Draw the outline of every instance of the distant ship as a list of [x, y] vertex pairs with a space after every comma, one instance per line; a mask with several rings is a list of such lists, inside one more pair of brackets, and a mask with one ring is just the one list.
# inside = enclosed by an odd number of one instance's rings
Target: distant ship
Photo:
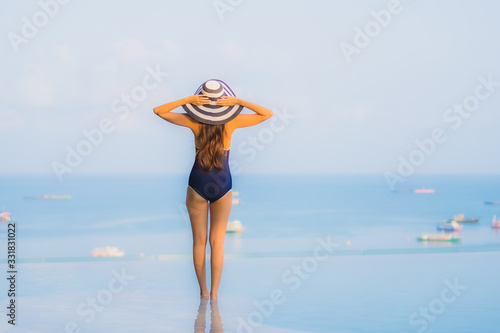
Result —
[[496, 214], [493, 218], [491, 225], [493, 229], [494, 228], [500, 229], [500, 220], [496, 220]]
[[453, 217], [453, 219], [448, 220], [448, 222], [455, 221], [459, 223], [477, 223], [479, 219], [480, 218], [465, 218], [464, 214], [458, 214]]
[[47, 200], [64, 199], [70, 199], [73, 197], [70, 195], [52, 195], [44, 194], [46, 195], [38, 196], [24, 196], [24, 199], [31, 200]]
[[500, 201], [484, 201], [484, 204], [489, 205], [500, 205]]
[[461, 240], [461, 237], [452, 233], [443, 233], [441, 234], [421, 234], [417, 239], [420, 241], [445, 241], [456, 242]]
[[425, 194], [429, 193], [433, 193], [436, 191], [433, 189], [428, 189], [422, 188], [420, 189], [416, 189], [412, 192], [417, 193], [421, 193]]
[[232, 201], [232, 205], [239, 205], [240, 203], [240, 199], [236, 197], [239, 196], [239, 192], [237, 191], [233, 191], [232, 194], [233, 198]]
[[448, 232], [460, 231], [463, 227], [463, 226], [464, 225], [460, 224], [454, 220], [450, 220], [452, 221], [447, 221], [437, 226], [438, 231], [439, 230], [442, 230]]
[[0, 221], [11, 221], [11, 216], [10, 218], [11, 213], [9, 212], [0, 212]]
[[392, 189], [391, 192], [402, 193], [411, 193], [409, 192], [413, 193], [415, 191], [411, 189]]
[[104, 248], [95, 248], [90, 254], [94, 257], [120, 257], [124, 255], [124, 251], [122, 250], [120, 251], [117, 247], [113, 247], [107, 246]]
[[245, 229], [240, 221], [236, 220], [234, 221], [228, 222], [226, 230], [226, 233], [240, 233], [244, 231]]

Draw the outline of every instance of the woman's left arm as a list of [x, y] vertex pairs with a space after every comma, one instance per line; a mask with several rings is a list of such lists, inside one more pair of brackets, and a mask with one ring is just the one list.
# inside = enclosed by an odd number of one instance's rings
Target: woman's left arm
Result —
[[175, 101], [156, 107], [153, 109], [155, 113], [162, 118], [174, 124], [191, 128], [195, 122], [193, 120], [190, 116], [184, 113], [172, 113], [171, 111], [176, 108], [188, 103], [198, 105], [209, 104], [209, 98], [203, 95], [194, 95]]

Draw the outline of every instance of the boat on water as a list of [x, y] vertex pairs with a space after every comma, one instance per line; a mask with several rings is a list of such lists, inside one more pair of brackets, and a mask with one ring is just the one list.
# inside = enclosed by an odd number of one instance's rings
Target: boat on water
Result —
[[477, 223], [479, 219], [480, 218], [465, 218], [464, 214], [458, 214], [453, 217], [453, 219], [447, 220], [450, 222], [454, 220], [455, 221], [459, 223]]
[[0, 212], [0, 221], [11, 221], [11, 216], [10, 218], [11, 213], [9, 212]]
[[113, 247], [107, 246], [104, 248], [95, 248], [90, 254], [94, 257], [120, 257], [124, 255], [124, 251], [122, 250], [120, 251], [117, 247]]
[[226, 230], [226, 233], [240, 233], [244, 231], [245, 229], [240, 221], [236, 220], [234, 221], [232, 221], [228, 222]]
[[463, 228], [463, 224], [460, 224], [454, 220], [450, 220], [452, 221], [446, 221], [442, 223], [437, 226], [437, 229], [440, 230], [447, 232], [452, 232], [459, 231]]
[[496, 218], [496, 214], [493, 218], [491, 225], [493, 229], [494, 228], [500, 229], [500, 218], [498, 221]]
[[44, 194], [46, 195], [38, 196], [24, 196], [24, 199], [29, 200], [53, 200], [66, 199], [70, 199], [73, 197], [70, 195], [54, 195]]
[[412, 193], [415, 191], [412, 189], [392, 189], [391, 192], [396, 193]]
[[416, 189], [412, 192], [417, 193], [424, 194], [435, 193], [435, 190], [434, 189], [430, 189], [422, 188], [420, 189]]
[[500, 201], [484, 201], [484, 204], [489, 205], [500, 205]]
[[240, 199], [238, 198], [233, 198], [232, 201], [232, 205], [239, 205], [240, 203]]
[[454, 233], [443, 233], [439, 234], [421, 234], [417, 239], [420, 241], [440, 241], [457, 242], [461, 240], [461, 236], [457, 235]]

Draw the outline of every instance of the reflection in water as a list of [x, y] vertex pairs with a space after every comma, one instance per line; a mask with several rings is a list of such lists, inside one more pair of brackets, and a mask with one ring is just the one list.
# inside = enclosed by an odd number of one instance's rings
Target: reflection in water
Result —
[[208, 297], [201, 297], [198, 312], [198, 314], [195, 320], [194, 327], [194, 332], [197, 333], [205, 333], [206, 321], [206, 311], [208, 299]]
[[211, 300], [211, 322], [210, 333], [223, 333], [224, 331], [222, 326], [223, 326], [222, 320], [219, 311], [217, 300]]
[[[200, 303], [197, 316], [195, 320], [194, 327], [194, 333], [205, 333], [206, 323], [206, 315], [207, 305], [209, 298], [207, 297], [200, 298]], [[210, 333], [224, 333], [223, 325], [219, 311], [218, 306], [217, 300], [210, 300], [211, 314], [211, 320]]]
[[426, 248], [441, 248], [450, 247], [453, 245], [452, 242], [448, 241], [421, 241], [421, 244]]
[[241, 250], [242, 246], [242, 243], [241, 234], [235, 233], [237, 234], [231, 234], [227, 235], [228, 241], [232, 243], [231, 244], [235, 251]]

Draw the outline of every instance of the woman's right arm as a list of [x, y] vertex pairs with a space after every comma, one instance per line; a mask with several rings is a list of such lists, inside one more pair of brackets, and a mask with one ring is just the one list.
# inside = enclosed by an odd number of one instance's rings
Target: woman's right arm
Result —
[[194, 95], [182, 99], [164, 104], [153, 109], [156, 114], [167, 121], [180, 126], [190, 127], [193, 130], [197, 125], [197, 123], [192, 117], [185, 113], [176, 113], [170, 112], [174, 109], [185, 104], [190, 103], [197, 105], [208, 104], [209, 100], [206, 96], [202, 95]]
[[237, 104], [247, 108], [257, 113], [256, 115], [246, 114], [240, 114], [230, 122], [235, 128], [246, 127], [255, 125], [264, 121], [268, 119], [273, 115], [273, 111], [269, 109], [254, 103], [249, 102], [236, 97], [228, 96], [224, 96], [217, 100], [217, 105], [227, 105], [231, 106]]

